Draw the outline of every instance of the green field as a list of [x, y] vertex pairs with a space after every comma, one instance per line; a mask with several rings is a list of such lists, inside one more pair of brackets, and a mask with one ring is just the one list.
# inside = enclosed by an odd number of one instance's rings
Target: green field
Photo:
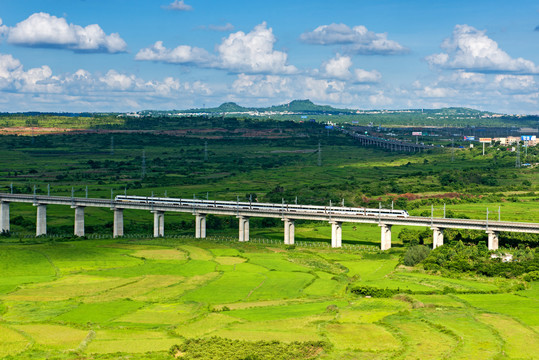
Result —
[[[33, 193], [35, 184], [37, 194], [47, 194], [49, 185], [51, 195], [86, 196], [86, 187], [90, 197], [108, 198], [123, 193], [146, 196], [191, 197], [230, 200], [277, 202], [330, 205], [338, 206], [344, 200], [345, 206], [378, 207], [405, 209], [412, 215], [432, 216], [443, 217], [445, 204], [446, 216], [485, 219], [488, 211], [490, 220], [537, 222], [539, 215], [539, 184], [538, 167], [515, 169], [514, 154], [492, 147], [483, 158], [479, 149], [457, 149], [453, 160], [448, 150], [436, 149], [418, 154], [405, 154], [361, 147], [348, 137], [338, 133], [327, 134], [316, 127], [282, 122], [283, 137], [218, 138], [206, 139], [200, 134], [192, 137], [163, 134], [114, 134], [114, 152], [111, 148], [111, 134], [45, 135], [33, 138], [22, 136], [3, 136], [0, 145], [0, 191], [18, 193]], [[35, 233], [36, 209], [29, 204], [12, 203], [11, 208], [11, 230], [15, 240]], [[65, 236], [73, 233], [73, 210], [68, 207], [50, 205], [47, 214], [48, 233]], [[379, 247], [379, 230], [378, 226], [343, 224], [343, 242]], [[85, 215], [86, 234], [108, 234], [112, 233], [112, 211], [102, 208], [87, 208]], [[147, 236], [153, 232], [153, 214], [127, 209], [124, 216], [126, 234]], [[330, 233], [329, 224], [298, 221], [296, 225], [296, 240], [328, 242]], [[252, 218], [251, 223], [251, 237], [282, 240], [282, 224], [279, 220]], [[190, 214], [166, 213], [165, 235], [193, 235], [194, 219]], [[208, 221], [208, 236], [237, 236], [237, 219], [233, 217], [212, 217]], [[537, 242], [537, 237], [526, 238], [516, 234], [502, 234], [500, 243], [514, 246], [520, 241]], [[457, 236], [478, 240], [486, 234], [447, 234], [448, 241]], [[531, 148], [525, 161], [533, 163], [539, 158], [538, 149]], [[393, 227], [393, 244], [400, 244], [398, 236], [403, 227]], [[322, 143], [322, 166], [318, 166], [317, 146]], [[145, 177], [141, 176], [143, 150], [145, 155]], [[204, 143], [208, 141], [208, 159], [204, 160]], [[245, 130], [256, 131], [254, 123]]]
[[[187, 239], [96, 240], [35, 244], [1, 244], [0, 311], [0, 356], [10, 359], [109, 359], [113, 358], [146, 359], [174, 358], [167, 352], [174, 344], [187, 351], [184, 356], [209, 349], [217, 341], [201, 342], [216, 337], [238, 341], [244, 351], [260, 351], [272, 341], [284, 351], [299, 351], [294, 344], [316, 344], [309, 354], [321, 359], [537, 359], [539, 352], [538, 283], [528, 283], [525, 290], [505, 292], [521, 282], [515, 279], [471, 277], [456, 279], [432, 275], [398, 265], [399, 252], [381, 253], [374, 251], [302, 247], [292, 248], [282, 245]], [[391, 298], [366, 298], [351, 294], [346, 288], [357, 285], [405, 289], [412, 293]], [[266, 341], [251, 348], [241, 341], [255, 342]], [[444, 295], [449, 287], [458, 294]]]
[[[512, 264], [515, 276], [485, 277], [471, 271], [463, 274], [444, 268], [428, 273], [421, 266], [403, 267], [403, 256], [413, 241], [431, 245], [432, 229], [393, 226], [391, 251], [380, 252], [380, 227], [367, 224], [342, 224], [343, 249], [330, 249], [331, 225], [325, 222], [295, 221], [295, 246], [283, 245], [283, 222], [279, 219], [250, 218], [250, 243], [238, 243], [238, 218], [207, 215], [207, 240], [194, 239], [194, 215], [166, 212], [164, 238], [153, 238], [153, 213], [133, 210], [124, 210], [125, 238], [111, 240], [113, 215], [108, 208], [86, 208], [85, 217], [86, 238], [73, 238], [74, 210], [66, 206], [47, 206], [48, 237], [35, 238], [36, 208], [30, 204], [11, 203], [10, 208], [11, 233], [0, 233], [0, 358], [15, 359], [253, 359], [539, 359], [539, 318], [536, 311], [539, 298], [539, 283], [517, 271], [518, 266], [527, 261], [527, 272], [535, 273], [525, 256], [534, 257], [539, 235], [500, 233], [500, 247], [520, 258]], [[500, 146], [487, 147], [484, 157], [480, 148], [447, 149], [449, 139], [436, 138], [437, 148], [411, 155], [361, 146], [339, 131], [327, 131], [321, 123], [223, 118], [145, 118], [37, 116], [12, 115], [0, 119], [4, 126], [91, 128], [95, 130], [36, 136], [1, 135], [0, 147], [0, 192], [48, 194], [66, 196], [109, 198], [119, 194], [287, 203], [364, 207], [405, 209], [412, 215], [443, 217], [452, 217], [486, 219], [497, 220], [539, 222], [539, 166], [515, 168], [515, 154]], [[487, 240], [484, 232], [444, 229], [446, 250], [454, 240], [462, 247]], [[522, 163], [539, 164], [539, 146], [522, 153]], [[448, 264], [462, 267], [466, 259], [452, 259]], [[356, 289], [387, 295], [360, 296]], [[487, 251], [481, 264], [493, 261]]]

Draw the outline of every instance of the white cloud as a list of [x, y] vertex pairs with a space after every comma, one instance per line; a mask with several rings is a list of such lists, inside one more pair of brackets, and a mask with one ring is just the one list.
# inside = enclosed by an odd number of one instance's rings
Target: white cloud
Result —
[[22, 71], [22, 66], [19, 60], [12, 57], [12, 55], [6, 54], [8, 55], [0, 54], [0, 79], [6, 80], [11, 78], [13, 74]]
[[451, 77], [451, 81], [456, 82], [463, 85], [468, 84], [481, 84], [485, 83], [486, 79], [486, 78], [485, 74], [479, 73], [468, 72], [461, 70], [459, 70], [452, 73]]
[[25, 71], [19, 60], [14, 58], [10, 55], [0, 54], [0, 90], [3, 90], [19, 92], [58, 92], [57, 77], [52, 77], [52, 70], [47, 65], [37, 68], [33, 68]]
[[380, 90], [375, 94], [369, 96], [369, 102], [374, 106], [385, 106], [389, 105], [393, 103], [393, 100], [385, 95], [384, 93], [385, 92]]
[[239, 74], [237, 78], [232, 85], [232, 90], [236, 93], [257, 97], [272, 98], [278, 96], [286, 96], [288, 97], [292, 95], [290, 80], [291, 79], [275, 75], [253, 75]]
[[141, 86], [141, 83], [137, 84], [137, 78], [133, 75], [127, 75], [119, 73], [114, 70], [109, 70], [105, 75], [99, 78], [100, 81], [106, 84], [109, 89], [114, 90], [120, 90], [124, 91], [130, 89], [136, 88]]
[[529, 75], [511, 75], [501, 74], [495, 76], [495, 84], [507, 90], [519, 92], [537, 91], [537, 85], [533, 77]]
[[453, 97], [457, 95], [459, 93], [454, 89], [449, 88], [437, 87], [425, 86], [422, 90], [418, 91], [417, 94], [418, 95], [422, 97], [433, 98], [442, 98]]
[[362, 69], [355, 69], [351, 72], [351, 68], [353, 64], [351, 57], [338, 54], [335, 57], [322, 64], [321, 72], [324, 77], [342, 80], [357, 83], [372, 83], [379, 82], [381, 78], [381, 74], [377, 70], [369, 71]]
[[35, 47], [55, 47], [68, 49], [76, 51], [117, 53], [126, 51], [127, 45], [123, 39], [116, 32], [108, 35], [96, 24], [89, 25], [85, 27], [67, 23], [66, 19], [57, 17], [46, 13], [41, 12], [32, 14], [31, 16], [7, 30], [7, 38], [9, 43], [16, 45]]
[[326, 62], [322, 65], [323, 71], [326, 76], [339, 79], [349, 79], [351, 76], [350, 68], [352, 65], [352, 59], [348, 56], [342, 56], [338, 53], [335, 58], [333, 58]]
[[158, 41], [150, 47], [142, 49], [136, 54], [135, 58], [136, 60], [155, 61], [177, 64], [198, 64], [202, 65], [212, 63], [212, 55], [208, 53], [205, 49], [185, 45], [181, 45], [173, 49], [168, 49], [164, 47], [162, 41]]
[[176, 0], [172, 2], [172, 3], [165, 7], [165, 8], [169, 10], [184, 11], [189, 11], [193, 10], [193, 7], [190, 5], [184, 3], [184, 0]]
[[230, 23], [226, 23], [225, 25], [216, 25], [212, 24], [205, 26], [207, 25], [203, 25], [199, 27], [199, 29], [204, 30], [208, 30], [220, 32], [229, 32], [233, 30], [234, 30], [235, 26]]
[[267, 28], [265, 21], [255, 27], [251, 32], [247, 33], [240, 31], [229, 35], [217, 48], [219, 54], [220, 66], [225, 69], [238, 72], [259, 73], [290, 74], [298, 71], [295, 67], [287, 64], [287, 54], [283, 52], [274, 50], [273, 46], [276, 40], [271, 28]]
[[8, 54], [0, 54], [0, 102], [7, 111], [22, 111], [26, 110], [49, 111], [97, 111], [98, 107], [101, 111], [140, 110], [140, 106], [147, 108], [153, 108], [160, 106], [171, 108], [176, 105], [179, 98], [188, 97], [190, 102], [203, 96], [211, 96], [213, 92], [208, 85], [199, 81], [191, 82], [182, 82], [178, 79], [167, 77], [161, 81], [157, 80], [146, 81], [132, 74], [122, 73], [112, 69], [102, 75], [93, 74], [82, 68], [71, 74], [54, 75], [52, 69], [46, 65], [36, 68], [25, 70], [19, 60]]
[[7, 34], [8, 30], [8, 27], [4, 25], [3, 24], [1, 17], [0, 19], [0, 36], [5, 35], [3, 34]]
[[375, 83], [380, 81], [382, 76], [379, 72], [375, 70], [369, 71], [361, 69], [355, 69], [354, 72], [354, 81], [360, 83]]
[[408, 50], [397, 42], [392, 40], [387, 39], [387, 33], [377, 33], [370, 31], [362, 25], [351, 28], [344, 24], [333, 24], [327, 25], [322, 25], [310, 32], [303, 33], [299, 38], [304, 42], [309, 44], [324, 45], [345, 45], [345, 50], [354, 53], [368, 55], [389, 55], [406, 53]]
[[456, 25], [451, 38], [447, 39], [440, 45], [445, 52], [428, 56], [426, 59], [430, 65], [447, 69], [461, 69], [473, 72], [481, 72], [483, 73], [496, 72], [519, 73], [524, 74], [535, 74], [539, 73], [539, 69], [532, 61], [521, 58], [514, 58], [498, 47], [498, 44], [487, 36], [485, 31], [478, 30], [471, 26], [465, 25]]
[[135, 57], [137, 60], [156, 61], [179, 64], [191, 64], [208, 68], [218, 68], [238, 73], [281, 74], [291, 74], [297, 72], [297, 68], [287, 64], [287, 53], [274, 50], [273, 46], [276, 41], [271, 28], [267, 28], [265, 21], [254, 28], [251, 32], [247, 33], [240, 31], [231, 34], [223, 40], [221, 44], [217, 46], [217, 55], [212, 55], [203, 49], [185, 45], [181, 45], [173, 49], [164, 48], [162, 41], [157, 41], [153, 46], [140, 50]]

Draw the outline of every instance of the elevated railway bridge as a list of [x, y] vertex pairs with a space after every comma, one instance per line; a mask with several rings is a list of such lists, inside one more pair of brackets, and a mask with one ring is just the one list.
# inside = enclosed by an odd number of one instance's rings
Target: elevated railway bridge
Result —
[[85, 236], [84, 215], [84, 208], [89, 207], [109, 208], [113, 213], [113, 237], [124, 236], [123, 210], [127, 209], [149, 211], [154, 214], [154, 237], [164, 236], [164, 213], [169, 212], [191, 213], [195, 218], [195, 238], [206, 238], [206, 216], [209, 214], [231, 216], [236, 216], [239, 220], [239, 241], [249, 241], [249, 218], [254, 217], [279, 218], [284, 222], [284, 244], [294, 244], [295, 220], [309, 220], [327, 222], [332, 226], [331, 246], [337, 248], [342, 247], [342, 223], [356, 223], [377, 224], [381, 231], [381, 250], [391, 249], [391, 228], [395, 225], [429, 227], [433, 232], [433, 248], [443, 245], [444, 238], [443, 230], [449, 228], [485, 231], [488, 235], [488, 249], [493, 250], [498, 248], [498, 232], [518, 232], [539, 234], [539, 223], [513, 222], [462, 219], [409, 216], [402, 210], [353, 208], [337, 206], [326, 207], [322, 206], [278, 204], [266, 204], [243, 202], [127, 196], [118, 196], [114, 199], [83, 198], [79, 197], [49, 196], [0, 193], [0, 231], [10, 231], [10, 203], [28, 203], [36, 206], [36, 236], [47, 235], [47, 205], [60, 205], [69, 206], [74, 209], [74, 235]]

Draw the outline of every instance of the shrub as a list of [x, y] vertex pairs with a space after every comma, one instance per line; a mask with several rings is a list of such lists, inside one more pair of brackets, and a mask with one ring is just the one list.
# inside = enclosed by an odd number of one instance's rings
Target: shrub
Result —
[[403, 262], [406, 266], [414, 266], [424, 260], [429, 254], [430, 250], [428, 247], [421, 245], [415, 245], [417, 246], [412, 246], [408, 249], [404, 255]]
[[363, 285], [359, 285], [351, 289], [351, 292], [357, 295], [368, 296], [379, 298], [388, 298], [393, 296], [401, 292], [399, 289], [384, 289]]
[[539, 271], [532, 271], [523, 276], [524, 280], [531, 282], [529, 281], [538, 281], [539, 279]]

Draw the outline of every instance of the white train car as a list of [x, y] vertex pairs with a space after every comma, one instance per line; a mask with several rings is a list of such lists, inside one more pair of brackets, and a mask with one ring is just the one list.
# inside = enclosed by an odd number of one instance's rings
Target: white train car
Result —
[[406, 210], [379, 209], [371, 208], [359, 208], [349, 207], [305, 205], [247, 202], [242, 202], [195, 199], [169, 198], [155, 197], [133, 196], [118, 195], [115, 200], [118, 202], [141, 203], [145, 204], [164, 205], [183, 207], [189, 208], [194, 206], [221, 209], [251, 210], [279, 212], [315, 213], [326, 214], [358, 215], [367, 216], [385, 216], [406, 217], [410, 216]]

